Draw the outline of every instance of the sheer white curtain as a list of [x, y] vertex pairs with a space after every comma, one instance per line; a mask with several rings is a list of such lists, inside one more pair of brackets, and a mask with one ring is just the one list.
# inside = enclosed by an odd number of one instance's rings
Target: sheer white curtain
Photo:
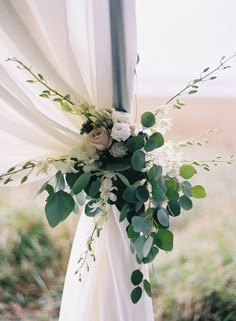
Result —
[[[40, 88], [24, 81], [30, 77], [23, 71], [18, 70], [14, 64], [4, 61], [9, 57], [16, 57], [32, 67], [35, 72], [43, 74], [53, 88], [64, 94], [70, 93], [74, 100], [83, 100], [100, 108], [111, 107], [114, 102], [114, 64], [111, 45], [111, 0], [0, 0], [0, 105], [0, 173], [4, 171], [15, 164], [30, 159], [43, 158], [50, 155], [63, 154], [75, 146], [80, 139], [79, 130], [80, 118], [64, 113], [55, 104], [37, 97]], [[96, 262], [91, 264], [91, 269], [88, 274], [85, 270], [83, 280], [80, 284], [74, 274], [78, 258], [85, 247], [87, 237], [93, 229], [93, 220], [82, 215], [75, 238], [67, 273], [60, 317], [60, 321], [153, 321], [151, 300], [144, 296], [136, 306], [130, 302], [130, 274], [137, 266], [134, 258], [130, 252], [124, 224], [119, 224], [117, 209], [110, 207], [108, 220], [105, 224], [101, 236], [95, 243]], [[121, 80], [126, 89], [126, 106], [129, 111], [133, 93], [133, 79], [136, 62], [136, 31], [135, 0], [119, 0], [123, 6], [124, 48], [122, 60], [125, 66]]]

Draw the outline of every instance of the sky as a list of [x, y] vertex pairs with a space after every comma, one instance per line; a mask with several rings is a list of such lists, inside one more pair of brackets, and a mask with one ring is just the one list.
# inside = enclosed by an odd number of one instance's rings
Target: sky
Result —
[[[140, 62], [137, 69], [138, 77], [137, 83], [138, 87], [138, 94], [143, 95], [169, 95], [180, 89], [191, 80], [197, 78], [202, 70], [206, 67], [213, 67], [217, 66], [221, 57], [224, 56], [228, 57], [236, 53], [236, 0], [141, 0], [137, 0], [138, 45], [138, 51], [140, 58]], [[236, 57], [230, 63], [232, 68], [219, 73], [219, 79], [203, 84], [201, 91], [201, 96], [223, 96], [236, 97]]]

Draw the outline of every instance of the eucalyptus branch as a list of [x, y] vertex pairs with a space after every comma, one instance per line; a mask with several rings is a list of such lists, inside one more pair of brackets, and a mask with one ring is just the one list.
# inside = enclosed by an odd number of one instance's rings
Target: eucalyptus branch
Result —
[[64, 95], [66, 96], [61, 95], [57, 90], [49, 86], [44, 78], [41, 74], [36, 74], [32, 71], [31, 67], [26, 66], [24, 63], [17, 59], [18, 58], [12, 57], [14, 58], [9, 58], [5, 60], [8, 61], [14, 62], [19, 64], [21, 66], [17, 66], [21, 69], [26, 70], [32, 75], [35, 80], [27, 80], [28, 83], [38, 82], [42, 84], [43, 86], [47, 88], [47, 91], [43, 91], [42, 95], [41, 93], [41, 97], [49, 98], [48, 97], [48, 96], [50, 93], [54, 93], [52, 94], [61, 98], [59, 99], [61, 99], [68, 102], [69, 104], [74, 105], [74, 103], [70, 100], [69, 95]]
[[216, 159], [208, 160], [186, 160], [180, 161], [184, 163], [189, 163], [193, 165], [199, 166], [208, 171], [210, 170], [210, 165], [212, 165], [216, 166], [219, 164], [230, 164], [230, 165], [234, 163], [236, 164], [236, 160], [235, 160], [233, 155], [231, 155], [229, 159], [222, 159], [221, 155], [220, 157], [219, 155]]
[[[216, 76], [210, 77], [211, 76], [216, 72], [220, 70], [224, 70], [228, 68], [230, 68], [230, 66], [226, 66], [225, 64], [229, 61], [235, 57], [236, 57], [236, 53], [234, 54], [225, 60], [225, 58], [224, 56], [222, 57], [218, 66], [212, 70], [213, 71], [208, 72], [210, 68], [208, 67], [203, 70], [199, 78], [195, 79], [187, 84], [185, 88], [180, 91], [166, 102], [166, 106], [167, 105], [171, 102], [178, 97], [183, 95], [184, 94], [193, 94], [197, 93], [198, 89], [197, 83], [198, 84], [204, 81], [213, 80], [217, 78]], [[191, 89], [190, 91], [186, 91], [189, 89]]]

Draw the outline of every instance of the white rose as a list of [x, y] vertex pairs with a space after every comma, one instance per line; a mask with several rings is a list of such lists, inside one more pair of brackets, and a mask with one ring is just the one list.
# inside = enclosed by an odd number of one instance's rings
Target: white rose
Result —
[[114, 143], [111, 147], [109, 151], [112, 156], [116, 158], [117, 157], [122, 157], [126, 155], [128, 150], [124, 144], [125, 143], [119, 142], [115, 142], [117, 143]]
[[113, 111], [112, 114], [112, 119], [114, 123], [118, 123], [116, 122], [123, 123], [130, 123], [131, 121], [131, 117], [129, 113], [125, 112], [123, 112]]
[[116, 123], [115, 125], [114, 123], [111, 133], [112, 138], [120, 142], [121, 141], [126, 141], [131, 135], [131, 131], [129, 125], [130, 124], [124, 123]]

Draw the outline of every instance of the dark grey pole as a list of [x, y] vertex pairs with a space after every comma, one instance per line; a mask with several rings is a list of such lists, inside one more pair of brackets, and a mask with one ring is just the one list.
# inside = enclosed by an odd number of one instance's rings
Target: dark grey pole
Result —
[[127, 67], [126, 62], [125, 32], [124, 20], [123, 1], [130, 1], [128, 0], [109, 0], [110, 10], [110, 18], [111, 40], [112, 66], [113, 95], [113, 107], [118, 111], [129, 111], [130, 107], [128, 104], [128, 97], [127, 86], [126, 71]]

